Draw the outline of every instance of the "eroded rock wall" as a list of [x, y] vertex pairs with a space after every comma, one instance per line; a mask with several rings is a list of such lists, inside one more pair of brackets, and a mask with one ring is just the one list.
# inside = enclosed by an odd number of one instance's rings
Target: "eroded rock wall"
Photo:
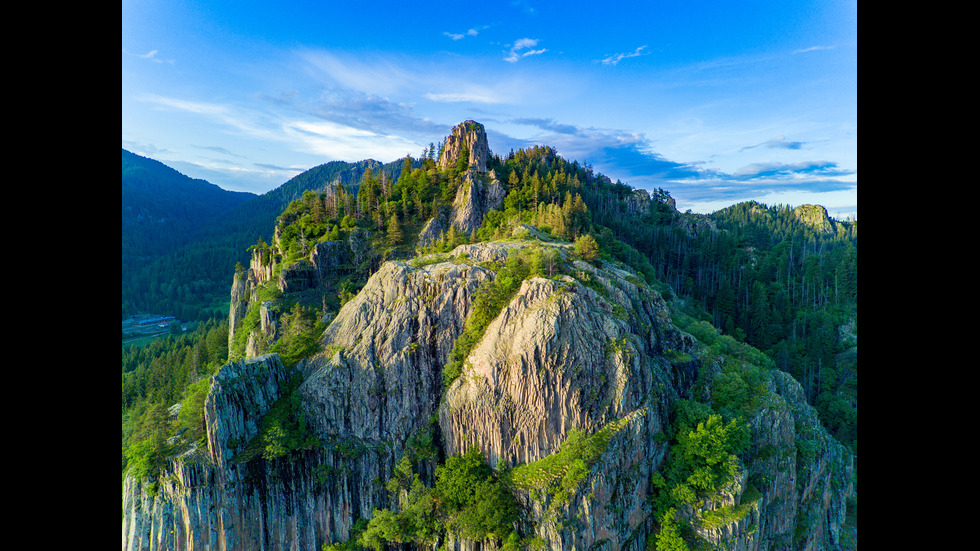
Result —
[[438, 167], [443, 170], [455, 167], [461, 153], [465, 147], [468, 151], [468, 166], [477, 172], [482, 173], [487, 172], [487, 163], [490, 153], [484, 126], [480, 123], [471, 120], [467, 120], [453, 128], [445, 140], [441, 154], [438, 161]]
[[[689, 395], [707, 358], [696, 339], [672, 326], [668, 305], [633, 272], [604, 262], [598, 266], [567, 258], [569, 246], [551, 245], [570, 262], [569, 276], [528, 278], [471, 352], [463, 373], [442, 396], [442, 368], [463, 328], [479, 285], [497, 276], [491, 266], [528, 243], [512, 242], [462, 245], [446, 260], [434, 257], [384, 263], [355, 298], [346, 303], [321, 337], [322, 351], [289, 369], [274, 354], [227, 365], [215, 377], [206, 403], [207, 449], [193, 448], [168, 462], [152, 496], [143, 481], [125, 480], [123, 548], [127, 550], [312, 549], [349, 538], [354, 522], [392, 504], [384, 486], [411, 437], [438, 420], [438, 441], [446, 454], [461, 453], [476, 444], [493, 468], [513, 467], [540, 460], [558, 452], [573, 428], [591, 434], [614, 427], [607, 445], [572, 493], [562, 502], [544, 492], [518, 491], [524, 510], [520, 530], [541, 538], [547, 549], [642, 550], [657, 524], [651, 515], [652, 478], [669, 451], [661, 434], [670, 422], [672, 401]], [[706, 541], [725, 550], [830, 549], [838, 539], [853, 466], [845, 449], [826, 434], [793, 378], [774, 370], [766, 375], [767, 401], [749, 421], [754, 439], [736, 483], [703, 505], [705, 510], [751, 503], [749, 511], [738, 519], [698, 531]], [[299, 371], [305, 379], [296, 391], [309, 426], [322, 445], [273, 460], [235, 460], [257, 433], [259, 420], [281, 396], [286, 381]], [[475, 549], [479, 543], [451, 541], [451, 548]], [[746, 496], [749, 485], [757, 488], [759, 496]]]

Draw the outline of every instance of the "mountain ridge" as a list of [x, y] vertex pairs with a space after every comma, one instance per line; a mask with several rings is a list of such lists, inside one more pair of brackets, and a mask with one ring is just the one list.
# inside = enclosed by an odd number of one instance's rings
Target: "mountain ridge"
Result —
[[[640, 194], [569, 164], [545, 147], [487, 160], [485, 178], [459, 145], [436, 167], [432, 157], [391, 179], [366, 171], [356, 192], [332, 197], [307, 189], [277, 216], [270, 242], [249, 246], [250, 260], [233, 274], [227, 364], [195, 383], [198, 400], [182, 399], [181, 413], [198, 410], [169, 441], [167, 452], [144, 441], [126, 453], [135, 466], [156, 456], [160, 470], [132, 471], [124, 477], [124, 548], [321, 549], [385, 548], [526, 549], [606, 548], [639, 550], [674, 538], [736, 551], [770, 549], [814, 550], [839, 545], [855, 483], [852, 452], [825, 430], [810, 396], [841, 376], [816, 344], [836, 322], [820, 309], [857, 299], [848, 282], [856, 225], [825, 235], [820, 225], [798, 223], [789, 209], [744, 207], [718, 218], [681, 216], [665, 192]], [[798, 382], [777, 348], [758, 350], [742, 340], [778, 345], [808, 340]], [[430, 244], [416, 245], [425, 221], [444, 215], [446, 220], [483, 219], [479, 226], [444, 226]], [[475, 200], [481, 187], [499, 185], [508, 192], [500, 203]], [[801, 329], [785, 334], [791, 303], [805, 309]], [[709, 323], [712, 317], [738, 326], [721, 332]], [[480, 487], [480, 500], [456, 490], [460, 487]], [[770, 288], [760, 287], [772, 269], [777, 282]], [[777, 271], [799, 265], [802, 278]], [[724, 296], [730, 283], [738, 290], [730, 304]], [[826, 369], [806, 372], [807, 361]], [[658, 280], [663, 260], [668, 280]]]
[[[122, 149], [122, 213], [123, 255], [129, 252], [137, 256], [151, 256], [185, 244], [201, 226], [209, 224], [222, 215], [255, 196], [249, 193], [228, 191], [204, 180], [191, 178], [158, 161]], [[156, 246], [142, 247], [143, 243], [151, 244], [162, 241], [165, 237], [172, 239]], [[141, 228], [147, 225], [156, 227], [148, 231]], [[148, 233], [145, 237], [133, 236], [137, 233]]]

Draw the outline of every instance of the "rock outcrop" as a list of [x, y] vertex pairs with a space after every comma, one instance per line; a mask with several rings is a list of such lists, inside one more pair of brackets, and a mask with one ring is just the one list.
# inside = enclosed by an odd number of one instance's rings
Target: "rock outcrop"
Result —
[[256, 292], [259, 286], [273, 282], [281, 293], [294, 295], [319, 288], [326, 281], [334, 281], [355, 271], [366, 258], [370, 247], [368, 243], [369, 230], [352, 230], [345, 240], [320, 242], [312, 245], [309, 256], [282, 267], [282, 253], [279, 246], [279, 229], [277, 225], [271, 247], [253, 249], [248, 269], [234, 274], [230, 295], [229, 320], [229, 350], [233, 349], [237, 333], [242, 329], [241, 323], [251, 308], [261, 308], [259, 315], [259, 326], [252, 329], [245, 339], [244, 357], [249, 358], [260, 354], [263, 347], [260, 342], [267, 346], [278, 338], [278, 317], [270, 311], [272, 306], [268, 301], [261, 301]]
[[825, 208], [818, 205], [812, 205], [806, 204], [795, 208], [793, 212], [801, 222], [821, 233], [834, 233], [835, 229], [835, 225], [829, 217]]
[[449, 232], [450, 228], [454, 231], [469, 236], [482, 225], [484, 217], [491, 209], [501, 209], [506, 192], [493, 171], [483, 174], [471, 170], [466, 172], [458, 189], [451, 208], [431, 218], [419, 234], [417, 242], [417, 247], [428, 247]]
[[506, 192], [501, 183], [497, 180], [493, 171], [486, 175], [469, 171], [458, 191], [453, 204], [450, 225], [458, 231], [469, 235], [481, 226], [486, 213], [493, 209], [499, 209], [503, 202]]
[[480, 283], [493, 277], [493, 272], [479, 266], [444, 262], [418, 267], [397, 261], [385, 263], [355, 298], [346, 304], [321, 338], [326, 351], [311, 358], [307, 364], [310, 374], [300, 389], [308, 419], [318, 435], [325, 438], [340, 435], [357, 438], [365, 442], [384, 443], [394, 452], [400, 452], [409, 435], [424, 428], [437, 410], [442, 382], [441, 369], [463, 327], [474, 294]]
[[573, 428], [591, 434], [614, 425], [615, 431], [604, 452], [568, 503], [557, 506], [541, 492], [522, 495], [529, 514], [526, 528], [545, 540], [549, 549], [587, 549], [606, 541], [611, 549], [642, 548], [652, 526], [648, 523], [650, 478], [666, 454], [666, 444], [654, 438], [668, 423], [670, 405], [696, 378], [696, 364], [673, 365], [664, 358], [664, 346], [693, 351], [696, 341], [671, 327], [667, 308], [660, 296], [635, 279], [635, 275], [610, 266], [601, 269], [577, 260], [572, 265], [577, 277], [535, 278], [525, 281], [513, 300], [488, 327], [484, 338], [469, 356], [466, 370], [448, 391], [439, 414], [447, 454], [461, 453], [473, 444], [479, 446], [490, 465], [511, 467], [541, 460], [558, 452]]
[[[289, 517], [286, 513], [295, 503], [270, 499], [269, 484], [273, 480], [266, 465], [236, 464], [233, 458], [258, 433], [258, 422], [281, 396], [285, 382], [294, 374], [274, 354], [224, 365], [211, 380], [211, 389], [205, 403], [205, 422], [207, 429], [207, 448], [199, 448], [196, 442], [183, 443], [184, 451], [167, 462], [152, 487], [146, 482], [127, 477], [124, 481], [123, 504], [123, 549], [147, 551], [219, 549], [258, 549], [266, 531], [272, 527], [287, 528]], [[283, 531], [281, 540], [298, 542], [302, 539]]]
[[[457, 454], [476, 444], [491, 467], [511, 471], [556, 457], [573, 432], [603, 437], [601, 449], [568, 493], [560, 497], [541, 490], [533, 480], [514, 486], [523, 509], [520, 532], [537, 537], [545, 549], [643, 550], [657, 523], [652, 514], [653, 480], [669, 449], [661, 434], [669, 426], [673, 403], [694, 393], [701, 378], [721, 371], [722, 360], [671, 323], [671, 313], [663, 298], [626, 267], [601, 262], [599, 266], [568, 258], [569, 245], [533, 243], [556, 248], [565, 260], [564, 275], [528, 278], [492, 322], [467, 358], [463, 372], [443, 394], [442, 368], [463, 329], [480, 285], [497, 277], [494, 266], [532, 242], [509, 241], [460, 246], [450, 254], [384, 263], [354, 298], [347, 302], [322, 334], [320, 352], [287, 369], [275, 354], [225, 365], [214, 378], [206, 404], [207, 450], [192, 447], [167, 463], [152, 496], [146, 483], [127, 477], [124, 487], [123, 550], [270, 550], [313, 549], [350, 538], [356, 519], [370, 518], [376, 508], [398, 508], [384, 486], [415, 435], [433, 430], [442, 454]], [[839, 537], [852, 467], [847, 451], [823, 430], [795, 380], [779, 371], [765, 371], [763, 403], [750, 420], [753, 441], [734, 483], [703, 504], [704, 511], [742, 507], [723, 522], [703, 523], [703, 511], [682, 510], [700, 537], [724, 550], [831, 549]], [[320, 445], [275, 459], [240, 457], [258, 433], [259, 421], [280, 398], [294, 376], [304, 379], [292, 394]], [[424, 482], [433, 483], [434, 463], [419, 466]], [[475, 549], [476, 542], [442, 542], [456, 549]]]
[[490, 156], [485, 130], [482, 124], [469, 120], [456, 126], [445, 142], [438, 163], [440, 169], [456, 168], [458, 159], [464, 151], [468, 152], [468, 167], [460, 176], [461, 180], [451, 208], [430, 218], [418, 237], [417, 246], [422, 247], [430, 246], [450, 230], [469, 235], [482, 225], [485, 214], [492, 209], [500, 209], [507, 191], [492, 170], [487, 169]]
[[471, 120], [467, 120], [453, 128], [451, 133], [446, 137], [438, 162], [438, 168], [443, 169], [448, 169], [456, 166], [461, 152], [465, 149], [468, 153], [468, 166], [479, 173], [487, 172], [487, 163], [490, 153], [484, 126], [480, 123]]

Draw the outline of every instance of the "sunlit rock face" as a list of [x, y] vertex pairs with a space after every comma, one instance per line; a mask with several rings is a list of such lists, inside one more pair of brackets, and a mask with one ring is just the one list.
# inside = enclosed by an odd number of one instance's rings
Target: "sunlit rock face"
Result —
[[[320, 351], [288, 367], [273, 353], [226, 364], [214, 377], [205, 405], [206, 438], [168, 460], [153, 483], [124, 478], [123, 551], [270, 550], [314, 549], [350, 538], [356, 521], [372, 517], [376, 509], [399, 507], [384, 486], [415, 435], [430, 429], [442, 458], [478, 447], [487, 463], [499, 473], [555, 458], [572, 433], [609, 435], [573, 489], [562, 497], [527, 485], [513, 488], [522, 509], [518, 530], [548, 550], [593, 549], [641, 551], [660, 525], [652, 510], [656, 476], [670, 451], [664, 435], [678, 399], [708, 400], [705, 389], [726, 360], [672, 325], [669, 304], [638, 275], [620, 264], [574, 260], [572, 244], [537, 241], [538, 230], [524, 227], [521, 239], [461, 245], [450, 253], [383, 263], [355, 297], [346, 302], [322, 334]], [[734, 480], [698, 507], [678, 510], [697, 536], [722, 551], [836, 548], [852, 488], [853, 461], [845, 449], [825, 432], [795, 379], [773, 368], [760, 377], [759, 406], [744, 419], [751, 429], [751, 443]], [[485, 283], [496, 281], [507, 257], [539, 248], [553, 248], [565, 267], [559, 273], [527, 278], [488, 326], [464, 363], [461, 375], [445, 389], [442, 371]], [[240, 459], [250, 443], [256, 441], [261, 420], [282, 398], [296, 398], [309, 430], [321, 444], [277, 458]], [[338, 242], [312, 251], [310, 277], [347, 267], [358, 247]], [[249, 304], [257, 281], [270, 277], [267, 263], [257, 262], [233, 283], [232, 302]], [[495, 548], [489, 544], [448, 539], [438, 545], [457, 550]], [[706, 525], [705, 513], [735, 509], [744, 513]], [[425, 484], [434, 484], [435, 459], [416, 468]], [[468, 187], [458, 209], [464, 213], [478, 191]], [[473, 185], [486, 185], [488, 176], [471, 170]], [[424, 549], [406, 542], [399, 549]], [[263, 331], [275, 330], [263, 317]], [[229, 317], [244, 315], [239, 307]]]
[[438, 164], [439, 169], [448, 169], [456, 166], [460, 153], [465, 145], [469, 152], [469, 166], [478, 173], [487, 173], [487, 161], [490, 155], [485, 129], [483, 125], [472, 120], [468, 120], [454, 127], [451, 133], [446, 139]]

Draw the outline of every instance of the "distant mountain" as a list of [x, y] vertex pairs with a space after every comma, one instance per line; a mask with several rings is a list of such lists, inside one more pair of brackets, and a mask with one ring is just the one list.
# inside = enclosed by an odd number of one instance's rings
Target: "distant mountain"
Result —
[[[233, 274], [227, 321], [182, 343], [172, 338], [149, 357], [126, 352], [123, 359], [123, 550], [199, 548], [216, 539], [239, 549], [478, 549], [856, 549], [857, 519], [857, 252], [856, 223], [834, 222], [820, 205], [784, 206], [741, 203], [706, 216], [679, 212], [668, 192], [636, 190], [537, 146], [502, 157], [490, 156], [483, 125], [466, 120], [445, 140], [438, 164], [430, 157], [409, 173], [375, 169], [342, 194], [318, 193], [337, 179], [352, 178], [363, 165], [321, 165], [222, 216], [223, 224], [252, 223], [269, 204], [295, 197], [267, 231], [276, 236], [252, 251], [249, 267]], [[179, 401], [179, 418], [172, 425], [158, 421]], [[200, 244], [213, 251], [218, 237]]]
[[391, 173], [396, 177], [401, 167], [401, 161], [386, 164], [370, 159], [354, 163], [342, 161], [332, 161], [312, 168], [297, 175], [280, 186], [245, 203], [228, 212], [202, 231], [208, 238], [224, 242], [232, 238], [239, 251], [243, 251], [256, 242], [260, 235], [267, 241], [271, 240], [271, 230], [276, 219], [291, 202], [301, 197], [304, 191], [321, 192], [339, 181], [351, 192], [356, 193], [363, 175], [369, 166], [375, 172], [381, 171]]
[[366, 168], [397, 177], [402, 165], [400, 161], [385, 164], [370, 159], [354, 163], [335, 161], [316, 166], [296, 176], [275, 189], [261, 195], [228, 191], [206, 181], [190, 178], [158, 161], [122, 150], [122, 316], [146, 312], [171, 315], [188, 320], [227, 315], [228, 288], [237, 262], [247, 263], [247, 249], [261, 237], [269, 242], [275, 221], [289, 203], [308, 190], [320, 192], [338, 181], [355, 194]]
[[213, 223], [223, 214], [237, 206], [256, 197], [253, 193], [227, 191], [206, 181], [188, 177], [158, 161], [122, 149], [122, 252], [124, 260], [129, 256], [145, 260], [154, 256], [171, 252], [176, 248], [187, 243], [199, 229]]

